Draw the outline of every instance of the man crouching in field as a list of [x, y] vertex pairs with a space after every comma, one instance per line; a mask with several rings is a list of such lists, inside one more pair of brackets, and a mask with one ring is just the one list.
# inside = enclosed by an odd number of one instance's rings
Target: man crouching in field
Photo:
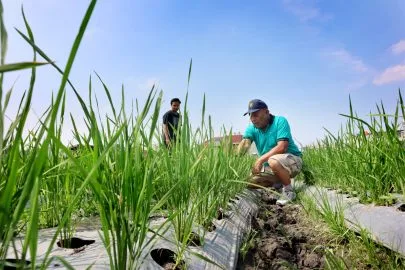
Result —
[[237, 149], [238, 153], [245, 153], [250, 147], [253, 141], [255, 142], [259, 156], [252, 169], [252, 176], [250, 181], [253, 185], [248, 186], [252, 188], [258, 188], [258, 186], [268, 187], [272, 186], [278, 182], [283, 185], [283, 190], [282, 195], [276, 204], [284, 205], [293, 200], [296, 195], [291, 185], [291, 178], [297, 175], [302, 170], [302, 154], [294, 142], [292, 138], [288, 122], [285, 117], [272, 115], [269, 111], [267, 106], [262, 100], [256, 99], [249, 102], [248, 110], [244, 115], [249, 114], [252, 123], [246, 129], [242, 140]]

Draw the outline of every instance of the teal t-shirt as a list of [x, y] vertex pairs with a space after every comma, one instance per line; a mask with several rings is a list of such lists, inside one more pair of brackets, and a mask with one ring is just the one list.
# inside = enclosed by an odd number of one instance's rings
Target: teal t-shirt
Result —
[[277, 145], [277, 142], [281, 140], [288, 140], [289, 141], [287, 152], [297, 156], [302, 156], [302, 154], [294, 142], [291, 135], [290, 127], [286, 118], [282, 116], [272, 116], [273, 120], [271, 124], [264, 130], [257, 128], [251, 123], [247, 128], [243, 136], [244, 139], [249, 139], [255, 143], [259, 154], [261, 156], [268, 152]]

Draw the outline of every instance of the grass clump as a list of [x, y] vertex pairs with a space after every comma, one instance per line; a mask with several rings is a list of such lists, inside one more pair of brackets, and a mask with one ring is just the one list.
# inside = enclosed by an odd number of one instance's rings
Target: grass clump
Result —
[[379, 204], [386, 204], [387, 200], [380, 196], [386, 196], [390, 193], [397, 193], [404, 194], [403, 186], [405, 173], [405, 141], [399, 131], [404, 128], [405, 107], [401, 92], [399, 89], [397, 106], [394, 114], [387, 114], [383, 104], [377, 105], [378, 114], [370, 114], [369, 121], [359, 118], [354, 112], [350, 101], [350, 115], [341, 114], [348, 119], [345, 127], [340, 130], [338, 134], [334, 135], [328, 131], [328, 135], [322, 140], [318, 141], [317, 145], [304, 148], [304, 162], [307, 166], [305, 178], [320, 185], [340, 189], [346, 192], [351, 192], [365, 202], [375, 202]]

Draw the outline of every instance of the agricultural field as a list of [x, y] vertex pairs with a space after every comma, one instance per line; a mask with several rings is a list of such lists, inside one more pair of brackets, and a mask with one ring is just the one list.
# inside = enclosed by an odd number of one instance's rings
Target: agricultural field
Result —
[[[80, 95], [76, 95], [86, 116], [87, 131], [73, 131], [78, 144], [72, 149], [60, 142], [61, 128], [68, 114], [64, 98], [70, 70], [95, 2], [90, 5], [74, 45], [67, 65], [63, 70], [52, 63], [61, 74], [62, 79], [58, 92], [49, 108], [43, 115], [37, 129], [31, 131], [28, 137], [22, 136], [35, 84], [36, 55], [49, 59], [33, 42], [34, 37], [27, 22], [27, 35], [21, 34], [35, 50], [34, 62], [2, 66], [2, 74], [16, 69], [31, 68], [31, 82], [21, 102], [17, 117], [9, 128], [0, 132], [1, 164], [0, 196], [1, 204], [0, 220], [1, 236], [0, 257], [4, 260], [15, 235], [24, 234], [23, 249], [19, 257], [23, 262], [30, 253], [32, 268], [36, 265], [35, 259], [39, 228], [57, 227], [52, 245], [59, 239], [64, 247], [69, 247], [69, 240], [74, 234], [76, 225], [85, 217], [95, 216], [100, 219], [104, 242], [110, 257], [111, 268], [123, 269], [136, 267], [147, 232], [147, 226], [150, 216], [158, 214], [165, 216], [175, 229], [179, 253], [177, 260], [181, 261], [181, 255], [190, 237], [192, 224], [211, 227], [211, 221], [233, 196], [243, 189], [243, 180], [249, 173], [250, 157], [240, 157], [233, 154], [234, 149], [225, 142], [223, 148], [214, 147], [211, 141], [210, 121], [203, 123], [193, 131], [188, 120], [186, 103], [181, 128], [178, 135], [181, 142], [168, 151], [161, 143], [160, 131], [157, 127], [162, 95], [153, 88], [145, 104], [137, 106], [135, 111], [127, 114], [124, 109], [124, 91], [121, 100], [122, 107], [113, 107], [109, 89], [105, 86], [105, 93], [111, 102], [112, 115], [102, 116], [97, 114], [97, 108], [94, 99], [85, 100]], [[1, 91], [3, 99], [1, 112], [6, 110], [10, 92]], [[7, 44], [6, 34], [2, 28], [2, 45]], [[76, 121], [71, 117], [74, 127]], [[50, 259], [45, 257], [44, 264]], [[0, 116], [4, 122], [4, 113]]]
[[[165, 269], [187, 269], [186, 251], [191, 244], [204, 245], [204, 233], [196, 235], [195, 226], [202, 228], [201, 232], [216, 230], [213, 222], [229, 210], [229, 203], [246, 189], [254, 157], [237, 155], [232, 142], [232, 130], [222, 129], [220, 145], [215, 144], [211, 117], [206, 115], [205, 95], [201, 107], [201, 123], [191, 123], [188, 113], [188, 95], [184, 99], [180, 129], [176, 132], [179, 141], [170, 148], [164, 146], [160, 125], [163, 92], [153, 86], [143, 105], [136, 101], [130, 112], [123, 88], [121, 97], [114, 96], [98, 74], [88, 80], [88, 97], [81, 96], [69, 78], [78, 51], [96, 3], [91, 1], [72, 46], [66, 66], [60, 66], [35, 43], [35, 36], [23, 12], [26, 30], [16, 30], [33, 50], [33, 59], [22, 63], [6, 63], [7, 33], [3, 21], [3, 9], [0, 1], [0, 41], [1, 47], [0, 64], [0, 269], [47, 268], [56, 263], [69, 269], [73, 268], [64, 258], [51, 254], [54, 247], [67, 248], [80, 252], [75, 246], [77, 229], [90, 220], [95, 223], [108, 258], [110, 269], [139, 269], [142, 264], [143, 248], [166, 233], [168, 226], [173, 229], [175, 251]], [[246, 234], [240, 249], [237, 269], [265, 269], [269, 266], [306, 269], [373, 269], [405, 267], [403, 258], [396, 253], [375, 243], [367, 232], [357, 233], [347, 230], [341, 214], [317, 209], [310, 197], [299, 190], [298, 186], [313, 185], [335, 189], [359, 198], [364, 204], [391, 205], [405, 196], [405, 142], [397, 132], [405, 116], [405, 108], [401, 91], [399, 91], [397, 109], [393, 115], [385, 111], [383, 103], [377, 107], [377, 112], [367, 120], [358, 118], [351, 104], [346, 126], [336, 135], [331, 133], [316, 145], [303, 149], [305, 168], [296, 180], [298, 197], [294, 204], [284, 207], [275, 205], [275, 190], [265, 190], [260, 193], [259, 214], [252, 218], [252, 231]], [[27, 133], [27, 118], [35, 95], [36, 71], [44, 65], [52, 66], [60, 75], [60, 84], [48, 107], [41, 115], [36, 127]], [[6, 112], [14, 89], [3, 89], [3, 77], [6, 73], [29, 69], [31, 80], [20, 100], [16, 117], [6, 126]], [[81, 107], [86, 129], [79, 129], [66, 101], [66, 91], [72, 91]], [[51, 240], [41, 259], [37, 259], [41, 231], [53, 228]], [[95, 81], [109, 102], [111, 114], [100, 114]], [[66, 145], [62, 139], [62, 130], [67, 121], [72, 123], [76, 145]], [[163, 222], [151, 228], [150, 223], [157, 218], [163, 218]], [[208, 258], [200, 255], [203, 261], [221, 268]], [[191, 80], [192, 66], [190, 61], [187, 88]]]

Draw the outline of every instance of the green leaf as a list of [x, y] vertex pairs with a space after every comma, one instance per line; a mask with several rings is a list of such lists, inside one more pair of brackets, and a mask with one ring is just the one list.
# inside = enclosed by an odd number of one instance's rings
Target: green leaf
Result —
[[0, 73], [2, 73], [20, 70], [31, 68], [48, 64], [49, 63], [43, 62], [18, 62], [20, 63], [16, 63], [1, 65], [0, 68]]

